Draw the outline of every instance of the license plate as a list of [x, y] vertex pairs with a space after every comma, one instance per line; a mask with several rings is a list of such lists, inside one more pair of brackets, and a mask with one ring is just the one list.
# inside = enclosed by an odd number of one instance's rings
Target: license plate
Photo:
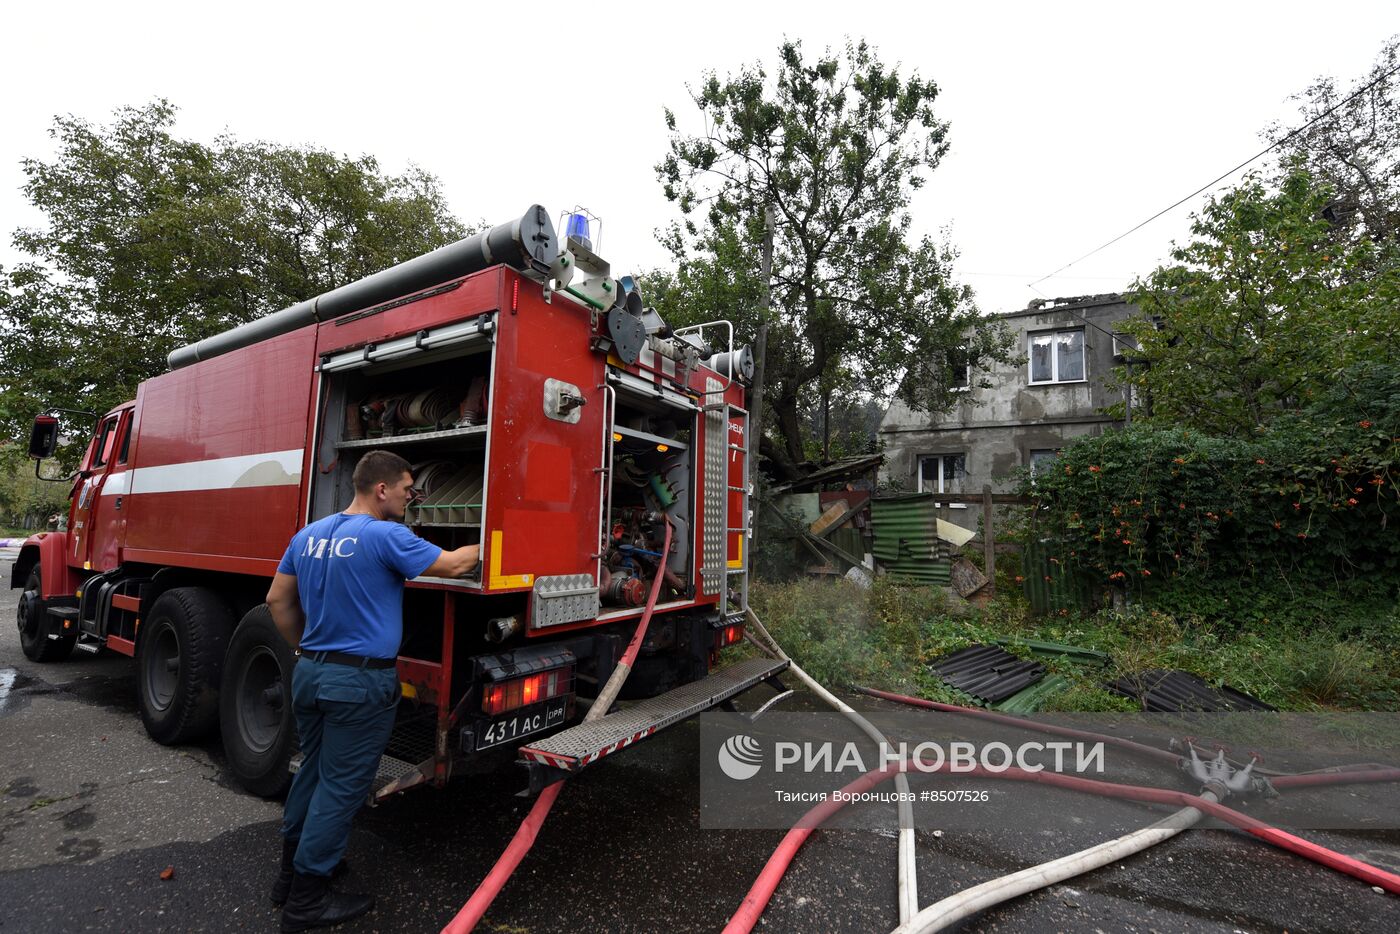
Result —
[[567, 716], [568, 697], [559, 697], [546, 702], [516, 711], [499, 719], [483, 725], [477, 731], [476, 750], [481, 750], [514, 740], [521, 737], [563, 724]]

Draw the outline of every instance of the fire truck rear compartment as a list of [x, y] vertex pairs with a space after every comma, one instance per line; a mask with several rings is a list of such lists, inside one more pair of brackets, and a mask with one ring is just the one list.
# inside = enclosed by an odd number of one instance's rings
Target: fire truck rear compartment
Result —
[[[641, 607], [655, 573], [664, 577], [659, 603], [693, 599], [691, 534], [694, 494], [692, 451], [693, 412], [619, 391], [615, 405], [610, 440], [610, 484], [605, 546], [599, 585], [603, 609]], [[673, 526], [672, 549], [664, 558], [660, 553], [667, 521]]]
[[[311, 496], [311, 520], [345, 509], [354, 498], [352, 475], [356, 465], [367, 451], [381, 449], [395, 452], [410, 462], [418, 494], [404, 520], [418, 535], [448, 550], [480, 542], [485, 489], [485, 459], [489, 413], [490, 345], [484, 342], [427, 363], [414, 359], [411, 367], [396, 361], [326, 375], [319, 448], [322, 465]], [[466, 580], [480, 584], [480, 566]]]

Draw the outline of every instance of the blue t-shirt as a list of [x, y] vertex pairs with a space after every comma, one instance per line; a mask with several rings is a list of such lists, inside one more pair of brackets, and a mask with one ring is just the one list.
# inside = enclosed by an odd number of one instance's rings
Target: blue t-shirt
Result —
[[295, 534], [277, 569], [279, 573], [296, 576], [299, 598], [307, 620], [300, 646], [307, 651], [334, 651], [375, 658], [396, 658], [402, 638], [402, 587], [404, 580], [417, 577], [436, 561], [442, 549], [420, 538], [400, 523], [376, 519], [369, 515], [340, 513], [315, 521]]

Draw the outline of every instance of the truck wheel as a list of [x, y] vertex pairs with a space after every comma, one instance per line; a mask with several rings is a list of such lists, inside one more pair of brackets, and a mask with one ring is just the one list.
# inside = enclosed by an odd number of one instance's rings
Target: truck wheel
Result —
[[220, 695], [220, 725], [224, 748], [230, 767], [240, 784], [249, 792], [266, 798], [283, 794], [290, 782], [289, 762], [298, 746], [291, 700], [292, 672], [296, 660], [292, 650], [278, 632], [267, 607], [262, 604], [245, 615], [234, 634], [226, 656]]
[[137, 650], [138, 691], [141, 716], [148, 734], [160, 744], [171, 745], [186, 742], [207, 734], [218, 722], [218, 691], [225, 652], [233, 626], [233, 616], [229, 607], [211, 591], [194, 586], [165, 591], [156, 601], [140, 626]]
[[17, 621], [23, 653], [31, 660], [42, 663], [62, 661], [70, 655], [77, 638], [77, 631], [54, 640], [49, 638], [50, 633], [61, 632], [58, 621], [48, 615], [49, 603], [41, 598], [41, 575], [37, 562], [30, 571], [18, 603]]

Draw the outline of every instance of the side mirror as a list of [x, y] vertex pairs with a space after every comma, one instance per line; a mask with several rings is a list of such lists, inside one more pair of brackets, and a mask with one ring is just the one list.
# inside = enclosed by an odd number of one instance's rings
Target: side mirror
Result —
[[42, 460], [53, 456], [56, 449], [58, 438], [58, 420], [55, 416], [39, 415], [35, 419], [31, 434], [28, 453], [30, 457]]

